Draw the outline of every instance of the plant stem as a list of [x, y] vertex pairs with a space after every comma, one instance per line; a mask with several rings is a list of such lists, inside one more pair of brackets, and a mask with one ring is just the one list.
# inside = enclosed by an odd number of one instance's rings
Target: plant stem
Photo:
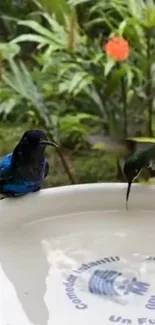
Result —
[[148, 106], [148, 136], [152, 137], [153, 136], [152, 125], [152, 116], [153, 106], [152, 89], [151, 71], [151, 39], [150, 30], [148, 30], [146, 36], [147, 34], [147, 60], [148, 64], [147, 73], [147, 78], [148, 82], [146, 90]]
[[[125, 77], [123, 77], [125, 76], [121, 77], [121, 94], [123, 106], [123, 133], [125, 138], [127, 137], [128, 133], [128, 120], [127, 111], [128, 107], [127, 100], [127, 90]], [[121, 67], [120, 63], [118, 61], [117, 63], [117, 68], [120, 69]]]
[[127, 110], [128, 106], [127, 101], [127, 94], [126, 81], [124, 77], [122, 77], [121, 80], [121, 92], [122, 96], [123, 108], [123, 123], [124, 137], [126, 138], [128, 134], [128, 123]]
[[[73, 175], [72, 174], [69, 167], [67, 162], [62, 152], [61, 148], [56, 148], [57, 155], [58, 155], [61, 161], [65, 171], [68, 176], [69, 180], [71, 184], [76, 184], [76, 182]], [[53, 141], [54, 139], [53, 140], [53, 135], [50, 130], [47, 130], [47, 133], [50, 140]]]
[[57, 148], [56, 150], [59, 157], [61, 161], [65, 171], [68, 176], [69, 180], [71, 184], [76, 184], [76, 182], [72, 174], [65, 158], [60, 148]]

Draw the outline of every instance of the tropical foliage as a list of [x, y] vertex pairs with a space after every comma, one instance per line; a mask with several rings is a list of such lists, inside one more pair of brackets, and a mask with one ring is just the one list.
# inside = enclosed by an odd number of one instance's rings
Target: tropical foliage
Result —
[[[88, 182], [117, 180], [116, 158], [101, 152], [92, 150], [86, 140], [89, 134], [101, 133], [108, 135], [124, 137], [133, 135], [154, 136], [155, 128], [155, 73], [155, 2], [151, 0], [109, 0], [98, 0], [92, 1], [84, 0], [54, 1], [50, 0], [30, 1], [19, 1], [3, 0], [0, 6], [2, 24], [3, 28], [0, 46], [0, 114], [3, 123], [13, 123], [45, 128], [50, 138], [56, 139], [60, 146], [57, 155], [66, 173], [62, 182], [57, 175], [54, 185], [79, 182]], [[121, 41], [118, 47], [113, 43], [117, 40]], [[59, 168], [57, 174], [63, 174]]]

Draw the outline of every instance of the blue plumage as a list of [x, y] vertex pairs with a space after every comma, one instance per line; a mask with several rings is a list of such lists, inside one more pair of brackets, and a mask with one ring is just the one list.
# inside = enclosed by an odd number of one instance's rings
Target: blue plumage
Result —
[[46, 135], [42, 131], [38, 130], [32, 130], [25, 132], [22, 138], [16, 147], [13, 152], [5, 156], [0, 162], [0, 193], [6, 196], [19, 196], [40, 190], [42, 183], [48, 174], [49, 169], [49, 165], [44, 153], [46, 145], [52, 145], [57, 146], [55, 143], [47, 141]]

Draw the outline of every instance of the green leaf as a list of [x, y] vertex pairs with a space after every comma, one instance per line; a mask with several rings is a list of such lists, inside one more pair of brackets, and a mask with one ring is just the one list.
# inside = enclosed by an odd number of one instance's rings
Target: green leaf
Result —
[[0, 51], [4, 57], [5, 58], [7, 59], [15, 57], [20, 51], [20, 47], [16, 44], [12, 44], [11, 42], [6, 42], [8, 43], [0, 43]]
[[50, 40], [44, 37], [40, 36], [36, 34], [37, 35], [33, 34], [25, 34], [21, 35], [17, 37], [10, 42], [13, 44], [23, 42], [33, 42], [40, 43], [44, 45], [46, 44], [50, 44], [51, 43]]
[[76, 116], [78, 120], [78, 121], [87, 120], [93, 120], [97, 118], [93, 115], [86, 113], [79, 113], [77, 114], [76, 115]]
[[123, 20], [120, 24], [118, 30], [119, 36], [123, 36], [124, 31], [127, 26], [127, 22], [128, 24], [127, 20]]
[[64, 27], [58, 23], [59, 22], [50, 15], [47, 13], [43, 12], [41, 13], [42, 17], [44, 17], [48, 23], [50, 27], [53, 32], [64, 36], [65, 34], [66, 36], [66, 33]]
[[11, 113], [14, 107], [19, 103], [19, 99], [16, 97], [17, 98], [13, 97], [11, 98], [10, 98], [1, 102], [0, 105], [0, 114], [2, 114], [2, 113], [6, 115], [4, 116], [6, 116]]
[[127, 69], [127, 88], [129, 89], [132, 85], [133, 80], [134, 76], [134, 74], [132, 70], [131, 69]]
[[116, 90], [120, 85], [121, 78], [125, 76], [126, 74], [126, 69], [123, 65], [122, 67], [114, 72], [113, 73], [109, 79], [107, 85], [106, 89], [105, 87], [105, 91], [106, 99], [109, 95], [110, 97]]
[[129, 10], [133, 17], [135, 17], [141, 20], [142, 18], [143, 20], [143, 14], [145, 7], [144, 2], [143, 4], [143, 0], [128, 0], [127, 2]]
[[18, 88], [17, 88], [15, 83], [11, 80], [12, 78], [12, 76], [11, 75], [7, 73], [3, 73], [2, 75], [2, 79], [6, 85], [7, 85], [13, 90], [18, 93], [19, 93], [18, 90]]
[[95, 89], [95, 88], [92, 84], [89, 90], [89, 88], [85, 89], [85, 92], [92, 101], [94, 103], [101, 113], [102, 116], [104, 116], [105, 112], [103, 104], [101, 99], [99, 95]]
[[131, 88], [129, 91], [128, 89], [127, 96], [127, 100], [128, 106], [132, 101], [134, 96], [134, 92]]
[[19, 62], [18, 66], [13, 60], [9, 60], [11, 72], [9, 73], [3, 73], [2, 75], [2, 79], [6, 84], [23, 98], [30, 102], [33, 106], [33, 109], [38, 118], [46, 127], [46, 128], [50, 128], [51, 122], [50, 124], [50, 119], [46, 105], [44, 103], [44, 98], [42, 93], [41, 92], [36, 86], [33, 81], [31, 75], [23, 62]]
[[145, 23], [146, 27], [150, 29], [154, 27], [155, 27], [155, 5], [151, 6], [146, 7], [145, 12], [146, 20], [145, 18]]
[[56, 17], [56, 18], [60, 23], [65, 24], [65, 21], [64, 16], [70, 14], [70, 9], [71, 9], [69, 5], [66, 1], [67, 0], [56, 0], [58, 1], [52, 0], [39, 0], [41, 4], [47, 8], [52, 14], [54, 13]]
[[10, 66], [12, 70], [13, 74], [12, 76], [10, 73], [3, 74], [2, 76], [3, 80], [5, 80], [12, 88], [14, 90], [20, 94], [24, 97], [25, 97], [26, 93], [25, 88], [23, 82], [22, 74], [21, 74], [20, 70], [16, 64], [15, 64], [14, 60], [9, 60]]
[[116, 61], [112, 58], [108, 58], [108, 60], [105, 64], [104, 75], [106, 78], [108, 75], [109, 74], [116, 63]]
[[75, 95], [83, 89], [87, 87], [92, 82], [93, 78], [86, 73], [84, 72], [77, 72], [74, 76], [72, 80], [71, 79], [71, 83], [68, 90], [69, 93], [74, 93]]
[[69, 0], [68, 3], [70, 5], [74, 6], [78, 5], [82, 3], [88, 2], [91, 0]]
[[31, 20], [22, 20], [18, 21], [18, 24], [21, 25], [26, 26], [30, 28], [39, 34], [40, 34], [48, 39], [48, 41], [50, 40], [55, 42], [59, 44], [59, 39], [57, 39], [55, 38], [53, 33], [46, 28], [41, 26], [40, 24], [35, 21]]

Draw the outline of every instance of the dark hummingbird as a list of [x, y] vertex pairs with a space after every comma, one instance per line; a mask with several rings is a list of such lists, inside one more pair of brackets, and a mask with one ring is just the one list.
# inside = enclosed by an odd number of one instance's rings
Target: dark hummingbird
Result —
[[128, 182], [128, 186], [126, 196], [126, 208], [128, 208], [128, 206], [127, 205], [131, 187], [132, 183], [140, 174], [144, 169], [148, 169], [149, 167], [151, 170], [155, 159], [155, 143], [148, 143], [148, 146], [144, 149], [145, 148], [138, 149], [129, 157], [125, 160], [123, 171], [126, 178]]
[[100, 135], [98, 136], [91, 136], [87, 139], [90, 144], [95, 148], [101, 149], [112, 153], [118, 156], [120, 165], [123, 171], [123, 173], [128, 183], [127, 191], [126, 196], [126, 209], [129, 206], [127, 205], [132, 184], [135, 179], [137, 179], [143, 170], [149, 170], [150, 174], [152, 173], [153, 165], [155, 158], [155, 138], [140, 138], [118, 139], [114, 139], [110, 137]]
[[43, 180], [47, 177], [49, 169], [49, 165], [47, 160], [45, 156], [45, 151], [46, 145], [50, 145], [58, 148], [57, 143], [48, 141], [46, 134], [40, 130], [27, 130], [23, 135], [21, 139], [17, 145], [11, 153], [2, 158], [0, 162], [0, 192], [3, 196], [1, 199], [5, 197], [12, 197], [21, 196], [33, 192], [39, 191], [43, 182]]

